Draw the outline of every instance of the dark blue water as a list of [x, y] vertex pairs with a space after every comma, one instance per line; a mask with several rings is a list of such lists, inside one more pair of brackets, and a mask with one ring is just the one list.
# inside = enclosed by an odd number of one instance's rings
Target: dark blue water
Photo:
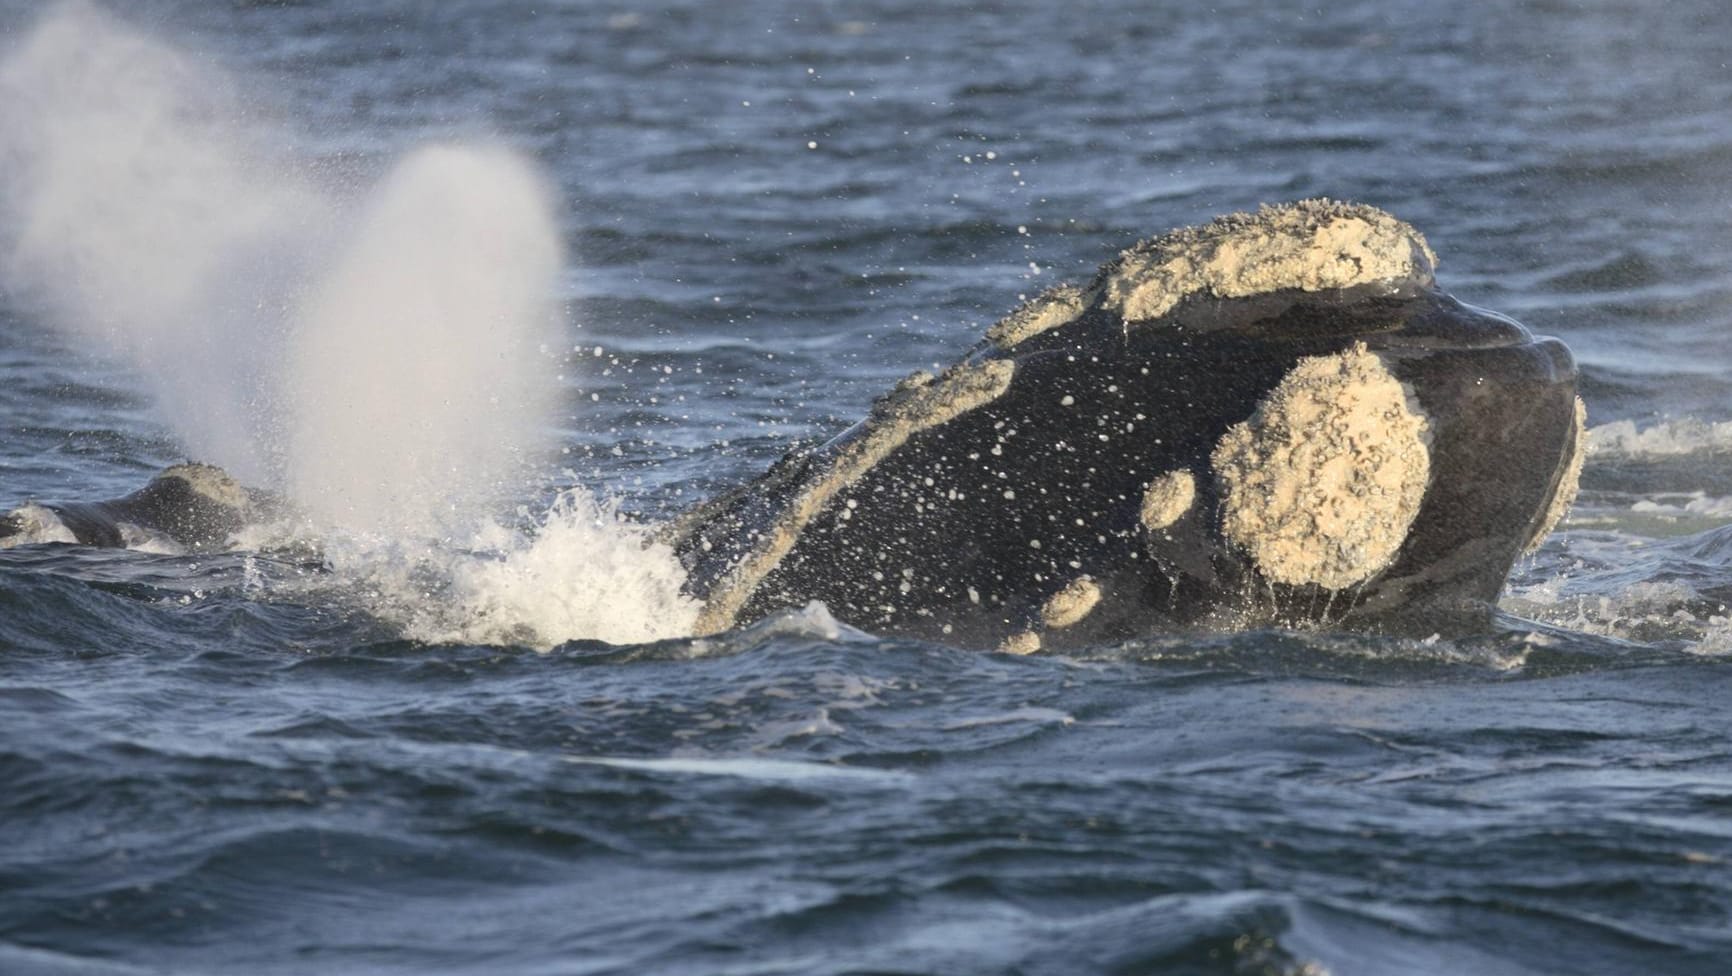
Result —
[[[1013, 658], [875, 638], [808, 608], [722, 637], [631, 645], [431, 642], [290, 553], [185, 556], [40, 545], [0, 551], [0, 973], [1332, 973], [1725, 973], [1732, 939], [1732, 345], [1732, 14], [1717, 2], [1347, 3], [1281, 12], [1258, 4], [576, 3], [162, 3], [127, 4], [125, 20], [236, 82], [289, 164], [358, 193], [401, 153], [428, 140], [500, 139], [535, 156], [560, 198], [571, 352], [546, 481], [521, 492], [526, 507], [577, 483], [653, 519], [759, 470], [793, 445], [834, 434], [907, 371], [951, 360], [1024, 293], [1076, 278], [1140, 237], [1267, 201], [1326, 195], [1381, 205], [1428, 234], [1445, 289], [1566, 339], [1581, 359], [1594, 448], [1575, 515], [1511, 581], [1502, 633], [1452, 642], [1260, 632], [1204, 640], [1156, 637], [1068, 657]], [[138, 370], [8, 290], [0, 298], [0, 500], [110, 498], [184, 453]], [[21, 44], [38, 5], [4, 3], [0, 36]]]

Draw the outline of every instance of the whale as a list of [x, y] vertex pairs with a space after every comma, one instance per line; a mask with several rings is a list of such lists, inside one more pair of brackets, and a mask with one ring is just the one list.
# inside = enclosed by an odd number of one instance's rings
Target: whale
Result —
[[169, 467], [151, 478], [145, 486], [121, 498], [84, 502], [30, 502], [0, 516], [0, 549], [24, 544], [55, 542], [114, 548], [167, 548], [190, 552], [221, 551], [230, 548], [235, 536], [245, 528], [280, 517], [283, 501], [272, 493], [246, 487], [216, 465], [188, 462]]
[[1054, 286], [990, 327], [979, 344], [942, 373], [915, 373], [873, 404], [866, 419], [824, 444], [785, 456], [762, 476], [683, 513], [663, 535], [687, 567], [689, 590], [704, 601], [699, 629], [720, 632], [782, 608], [821, 600], [837, 618], [873, 632], [1014, 652], [1096, 645], [1164, 632], [1321, 627], [1403, 634], [1460, 633], [1491, 626], [1496, 599], [1515, 561], [1543, 541], [1576, 497], [1586, 415], [1566, 345], [1438, 290], [1435, 253], [1415, 228], [1371, 206], [1315, 199], [1239, 213], [1138, 243], [1107, 263], [1086, 287]]
[[[1371, 205], [1316, 199], [1263, 207], [1150, 238], [1121, 252], [1084, 285], [1056, 285], [1009, 312], [948, 369], [913, 373], [872, 404], [863, 420], [824, 443], [790, 452], [763, 473], [675, 515], [650, 536], [676, 554], [686, 573], [685, 592], [700, 604], [696, 633], [715, 634], [820, 600], [838, 620], [873, 633], [1018, 654], [1101, 645], [1158, 634], [1284, 628], [1451, 635], [1489, 628], [1508, 572], [1555, 528], [1577, 494], [1586, 421], [1572, 355], [1560, 340], [1535, 336], [1512, 318], [1456, 300], [1437, 287], [1435, 254], [1416, 228]], [[282, 503], [205, 464], [171, 467], [135, 494], [109, 501], [24, 506], [0, 518], [0, 547], [34, 540], [122, 546], [143, 530], [197, 551], [231, 544], [236, 530]]]

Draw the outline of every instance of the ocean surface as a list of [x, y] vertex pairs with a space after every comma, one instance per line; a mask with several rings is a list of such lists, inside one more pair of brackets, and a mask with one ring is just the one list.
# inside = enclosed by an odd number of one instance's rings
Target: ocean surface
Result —
[[[538, 412], [463, 442], [436, 439], [518, 388], [480, 367], [497, 321], [463, 315], [345, 358], [323, 390], [383, 390], [386, 417], [439, 421], [359, 442], [359, 455], [429, 436], [455, 479], [498, 441], [514, 446], [492, 536], [356, 534], [312, 551], [269, 543], [216, 555], [39, 544], [0, 551], [0, 974], [129, 974], [1717, 974], [1732, 972], [1732, 13], [1716, 0], [1426, 3], [840, 2], [139, 2], [62, 6], [0, 1], [0, 240], [0, 504], [118, 497], [188, 455], [279, 481], [336, 448], [280, 435], [280, 411], [232, 417], [216, 409], [274, 367], [335, 242], [365, 240], [418, 146], [459, 147], [474, 233], [405, 232], [386, 257], [427, 249], [453, 295], [485, 290], [496, 217], [540, 194], [557, 316], [531, 333]], [[1568, 341], [1580, 361], [1592, 443], [1576, 511], [1511, 578], [1495, 634], [1425, 640], [1268, 631], [1201, 639], [1156, 636], [1067, 656], [1012, 657], [875, 637], [809, 606], [706, 640], [680, 636], [686, 608], [641, 545], [646, 526], [848, 426], [902, 375], [952, 361], [1025, 294], [1075, 279], [1140, 238], [1258, 204], [1316, 196], [1377, 204], [1428, 235], [1447, 291]], [[433, 398], [392, 383], [394, 359], [447, 355], [461, 382]], [[406, 306], [361, 262], [356, 307], [387, 317]], [[40, 143], [54, 132], [88, 156], [41, 163]]]

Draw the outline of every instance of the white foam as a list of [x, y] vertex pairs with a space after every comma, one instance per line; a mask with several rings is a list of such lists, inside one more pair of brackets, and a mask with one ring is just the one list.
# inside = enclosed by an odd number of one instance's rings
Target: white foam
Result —
[[1578, 575], [1568, 568], [1555, 577], [1529, 586], [1511, 587], [1498, 602], [1503, 610], [1574, 631], [1641, 643], [1679, 641], [1696, 654], [1715, 655], [1732, 651], [1732, 616], [1722, 602], [1707, 599], [1685, 581], [1666, 579], [1631, 582], [1615, 581], [1613, 590], [1595, 576], [1617, 576], [1618, 569], [1584, 572]]
[[126, 548], [140, 552], [159, 555], [184, 555], [186, 551], [185, 547], [165, 533], [146, 527], [127, 522], [118, 522], [116, 527]]
[[1669, 518], [1680, 519], [1693, 517], [1720, 520], [1732, 518], [1732, 497], [1709, 495], [1701, 490], [1692, 493], [1658, 495], [1636, 501], [1629, 506], [1632, 512]]
[[402, 627], [407, 637], [431, 643], [516, 644], [545, 649], [572, 639], [594, 639], [624, 645], [691, 634], [699, 605], [680, 591], [685, 575], [670, 547], [649, 541], [649, 528], [623, 520], [616, 510], [575, 489], [562, 494], [532, 533], [525, 535], [489, 524], [469, 536], [484, 551], [446, 546], [426, 546], [379, 536], [335, 535], [325, 553], [341, 585], [357, 582], [371, 593], [368, 609]]
[[683, 757], [663, 758], [593, 757], [567, 756], [564, 761], [576, 764], [595, 765], [624, 769], [685, 775], [722, 776], [764, 781], [793, 782], [820, 780], [852, 780], [891, 784], [905, 784], [915, 778], [906, 772], [846, 766], [828, 763], [780, 759]]
[[1732, 421], [1710, 422], [1691, 417], [1664, 421], [1639, 429], [1632, 420], [1620, 420], [1590, 428], [1587, 432], [1587, 441], [1590, 454], [1618, 455], [1631, 457], [1652, 456], [1673, 456], [1699, 453], [1732, 452]]

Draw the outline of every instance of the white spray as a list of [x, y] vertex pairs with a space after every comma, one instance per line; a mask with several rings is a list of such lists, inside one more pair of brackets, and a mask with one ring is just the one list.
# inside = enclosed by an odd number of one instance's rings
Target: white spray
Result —
[[442, 147], [417, 150], [399, 163], [369, 200], [352, 238], [295, 323], [286, 369], [293, 419], [287, 443], [289, 490], [315, 516], [329, 523], [388, 534], [446, 534], [468, 528], [451, 522], [483, 513], [544, 434], [540, 427], [554, 401], [550, 365], [540, 350], [561, 345], [553, 294], [562, 259], [560, 240], [539, 181], [528, 166], [506, 151]]
[[[671, 555], [588, 499], [568, 497], [548, 515], [535, 538], [510, 538], [487, 528], [487, 518], [504, 499], [520, 496], [558, 392], [544, 348], [562, 348], [562, 323], [553, 297], [563, 255], [546, 188], [530, 165], [506, 149], [448, 145], [414, 150], [353, 206], [283, 162], [267, 134], [242, 124], [244, 105], [225, 76], [79, 2], [58, 6], [0, 64], [0, 270], [9, 289], [39, 304], [83, 343], [131, 360], [190, 451], [252, 482], [280, 487], [320, 525], [339, 575], [365, 578], [413, 629], [433, 638], [515, 640], [543, 645], [574, 637], [640, 641], [685, 632], [694, 614]], [[431, 572], [447, 580], [437, 615], [416, 604]], [[495, 553], [485, 560], [466, 553], [481, 546]]]

